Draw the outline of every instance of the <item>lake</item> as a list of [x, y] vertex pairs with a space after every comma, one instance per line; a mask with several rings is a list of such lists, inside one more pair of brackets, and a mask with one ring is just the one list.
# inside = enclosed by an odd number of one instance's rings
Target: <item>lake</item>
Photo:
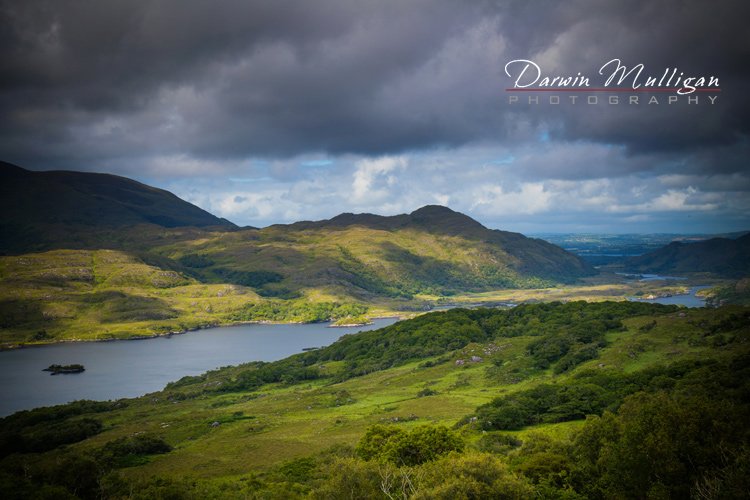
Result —
[[[135, 397], [163, 389], [166, 384], [188, 375], [197, 375], [216, 368], [253, 361], [275, 361], [300, 352], [305, 348], [329, 345], [345, 334], [385, 327], [396, 322], [395, 318], [375, 319], [373, 325], [347, 328], [329, 328], [327, 323], [283, 325], [257, 324], [212, 328], [169, 337], [101, 342], [72, 342], [0, 352], [0, 417], [20, 410], [65, 403], [79, 399], [108, 400]], [[41, 370], [53, 364], [76, 364], [84, 364], [86, 371], [79, 374], [52, 375]]]
[[[305, 348], [329, 345], [345, 334], [385, 327], [395, 322], [394, 318], [376, 319], [372, 325], [347, 328], [330, 328], [327, 323], [285, 325], [257, 324], [212, 328], [169, 337], [102, 342], [78, 342], [26, 348], [0, 352], [0, 417], [19, 410], [64, 403], [80, 399], [107, 400], [134, 397], [163, 389], [166, 384], [188, 375], [197, 375], [216, 368], [253, 361], [273, 361], [301, 352]], [[649, 300], [630, 298], [639, 301], [681, 305], [689, 307], [703, 307], [705, 301], [694, 294], [707, 286], [691, 287], [689, 294]], [[52, 375], [41, 370], [53, 364], [76, 364], [83, 364], [87, 370], [82, 374]], [[451, 309], [453, 305], [437, 306], [434, 310]]]
[[680, 277], [661, 275], [657, 274], [637, 273], [629, 273], [617, 272], [614, 274], [621, 276], [631, 279], [644, 282], [647, 281], [659, 281], [663, 280], [667, 281], [674, 280], [678, 281], [680, 280], [684, 280], [688, 279], [684, 277]]
[[703, 289], [710, 288], [710, 286], [696, 286], [690, 288], [688, 294], [675, 295], [668, 297], [661, 297], [654, 299], [648, 299], [630, 298], [630, 300], [637, 301], [663, 304], [670, 305], [681, 305], [687, 307], [705, 307], [705, 299], [696, 296], [696, 292]]

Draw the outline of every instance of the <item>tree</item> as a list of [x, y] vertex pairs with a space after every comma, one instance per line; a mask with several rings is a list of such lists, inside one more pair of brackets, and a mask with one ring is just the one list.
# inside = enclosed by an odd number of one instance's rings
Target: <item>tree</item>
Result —
[[417, 465], [433, 460], [452, 451], [462, 451], [464, 442], [452, 431], [443, 426], [420, 426], [409, 432], [393, 427], [377, 425], [369, 428], [367, 432], [358, 445], [356, 451], [358, 455], [366, 460], [375, 459], [397, 465]]
[[696, 485], [710, 486], [707, 479], [718, 478], [726, 483], [720, 485], [728, 492], [736, 488], [734, 483], [748, 474], [736, 474], [737, 467], [744, 468], [742, 458], [747, 448], [747, 408], [740, 408], [727, 401], [713, 400], [704, 395], [677, 396], [659, 393], [637, 393], [627, 398], [616, 416], [606, 412], [602, 418], [591, 417], [575, 441], [575, 456], [580, 468], [577, 483], [582, 491], [593, 497], [658, 498], [686, 498], [697, 495]]

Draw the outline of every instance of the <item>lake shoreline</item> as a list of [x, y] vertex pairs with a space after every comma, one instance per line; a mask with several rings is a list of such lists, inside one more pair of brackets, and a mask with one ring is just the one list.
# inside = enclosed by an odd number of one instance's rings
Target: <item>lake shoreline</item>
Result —
[[136, 341], [153, 339], [165, 337], [168, 338], [176, 335], [180, 335], [215, 328], [249, 325], [309, 325], [327, 323], [332, 323], [326, 328], [349, 328], [369, 326], [373, 324], [374, 320], [396, 318], [400, 320], [404, 318], [404, 315], [395, 314], [388, 316], [380, 316], [371, 318], [369, 322], [364, 323], [337, 325], [333, 325], [333, 320], [308, 322], [292, 321], [288, 322], [278, 321], [259, 320], [247, 321], [238, 321], [223, 323], [210, 324], [178, 331], [172, 331], [164, 333], [156, 333], [149, 335], [137, 335], [124, 337], [82, 339], [63, 339], [46, 342], [31, 343], [5, 344], [0, 344], [0, 352], [31, 348], [37, 348], [70, 343], [91, 343], [125, 341]]
[[[320, 347], [332, 344], [342, 336], [354, 334], [359, 331], [374, 330], [394, 323], [396, 318], [376, 320], [371, 326], [345, 330], [328, 328], [326, 323], [298, 324], [261, 324], [245, 322], [239, 324], [195, 331], [193, 335], [178, 335], [171, 339], [155, 340], [151, 342], [61, 342], [34, 349], [16, 349], [0, 353], [0, 416], [35, 407], [55, 405], [82, 399], [107, 400], [136, 397], [161, 390], [169, 383], [186, 376], [196, 376], [224, 366], [234, 366], [254, 361], [271, 362], [299, 353], [312, 346]], [[52, 377], [41, 368], [55, 365], [65, 365], [83, 364], [86, 371], [76, 376]]]
[[[413, 312], [394, 313], [390, 315], [380, 315], [376, 317], [371, 317], [367, 323], [358, 323], [337, 325], [331, 320], [316, 322], [275, 321], [263, 320], [219, 322], [208, 324], [182, 330], [159, 333], [135, 335], [124, 337], [118, 337], [83, 339], [62, 339], [43, 342], [26, 342], [14, 344], [0, 344], [0, 352], [29, 348], [49, 346], [70, 343], [90, 343], [132, 340], [145, 340], [184, 334], [214, 328], [248, 325], [295, 325], [325, 323], [330, 323], [327, 328], [352, 328], [370, 326], [373, 320], [391, 318], [396, 318], [400, 320], [410, 317]], [[520, 302], [494, 300], [483, 302], [473, 302], [466, 304], [456, 302], [432, 305], [431, 309], [419, 313], [427, 313], [448, 310], [454, 308], [497, 307], [513, 307], [526, 302], [534, 302], [534, 299]], [[688, 291], [681, 293], [674, 291], [656, 295], [652, 297], [623, 296], [621, 300], [652, 302], [667, 298], [685, 296], [693, 296], [696, 288], [700, 289], [709, 287], [712, 285], [688, 285]], [[655, 278], [669, 279], [674, 277], [666, 277], [658, 275], [648, 275], [638, 274], [639, 277], [648, 276], [649, 281]], [[685, 280], [686, 278], [680, 277], [675, 280]]]

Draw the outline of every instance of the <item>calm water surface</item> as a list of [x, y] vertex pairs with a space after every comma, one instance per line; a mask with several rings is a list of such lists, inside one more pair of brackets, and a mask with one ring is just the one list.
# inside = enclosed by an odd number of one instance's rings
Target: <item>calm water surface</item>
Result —
[[[215, 368], [252, 361], [274, 361], [302, 351], [303, 348], [329, 345], [344, 334], [384, 327], [393, 323], [397, 319], [377, 319], [373, 325], [349, 328], [330, 328], [325, 324], [283, 325], [247, 325], [207, 329], [180, 335], [140, 340], [68, 343], [0, 352], [0, 417], [19, 410], [64, 403], [81, 399], [106, 400], [133, 397], [160, 390], [168, 383], [188, 375], [197, 375]], [[41, 370], [52, 364], [69, 364], [82, 363], [86, 369], [84, 373], [52, 376]]]
[[[305, 347], [318, 347], [330, 344], [344, 334], [384, 327], [395, 322], [395, 319], [377, 319], [372, 326], [347, 328], [330, 328], [325, 324], [285, 325], [247, 325], [207, 329], [180, 335], [141, 340], [69, 343], [0, 352], [0, 417], [19, 410], [64, 403], [80, 399], [106, 400], [133, 397], [160, 390], [168, 383], [187, 375], [198, 375], [212, 369], [252, 361], [274, 361], [302, 351]], [[692, 307], [703, 307], [705, 301], [694, 294], [707, 286], [691, 287], [689, 294], [648, 300], [630, 299]], [[81, 363], [87, 368], [84, 373], [54, 376], [40, 370], [52, 364], [69, 364]]]
[[671, 305], [681, 305], [687, 307], [704, 307], [705, 303], [705, 299], [696, 296], [696, 292], [703, 289], [710, 288], [709, 286], [696, 286], [689, 289], [689, 294], [680, 295], [676, 295], [669, 297], [662, 297], [654, 299], [643, 299], [631, 298], [631, 300], [645, 302], [650, 302]]

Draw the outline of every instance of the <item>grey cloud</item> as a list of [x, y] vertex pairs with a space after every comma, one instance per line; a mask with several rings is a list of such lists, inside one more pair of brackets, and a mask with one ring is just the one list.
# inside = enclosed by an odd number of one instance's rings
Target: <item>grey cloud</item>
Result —
[[[524, 171], [511, 165], [491, 166], [482, 161], [487, 151], [462, 148], [455, 151], [457, 158], [440, 158], [445, 154], [438, 152], [373, 159], [357, 157], [336, 161], [342, 165], [305, 175], [303, 170], [295, 182], [265, 177], [255, 182], [235, 182], [230, 179], [207, 180], [204, 189], [195, 189], [196, 182], [182, 181], [166, 186], [178, 194], [221, 216], [243, 225], [262, 226], [273, 223], [328, 218], [345, 211], [391, 214], [408, 212], [429, 203], [446, 204], [494, 227], [520, 231], [554, 230], [602, 231], [662, 231], [713, 232], [746, 228], [750, 200], [747, 175], [737, 174], [705, 176], [674, 174], [644, 177], [639, 174], [591, 180], [574, 179], [562, 180], [529, 179]], [[365, 196], [357, 197], [358, 189], [366, 185]], [[591, 152], [584, 149], [579, 151], [583, 158]]]
[[[514, 42], [528, 47], [532, 59], [539, 58], [544, 71], [552, 75], [580, 72], [595, 77], [602, 64], [617, 57], [630, 67], [642, 62], [645, 66], [644, 74], [660, 75], [666, 68], [676, 67], [687, 75], [714, 75], [719, 77], [723, 91], [715, 105], [688, 106], [684, 104], [669, 106], [579, 106], [563, 115], [551, 130], [552, 137], [562, 140], [586, 140], [625, 145], [633, 153], [680, 152], [730, 145], [746, 139], [750, 128], [750, 97], [744, 91], [749, 70], [741, 61], [750, 59], [750, 38], [742, 20], [750, 16], [750, 6], [746, 2], [730, 1], [710, 2], [668, 0], [657, 2], [567, 2], [562, 6], [545, 8], [537, 2], [527, 5], [511, 4], [504, 28], [516, 25], [555, 34], [554, 42], [550, 36], [539, 43], [537, 37], [516, 28]], [[541, 121], [551, 115], [549, 107], [531, 106], [526, 111]], [[575, 20], [564, 13], [577, 13]], [[664, 103], [667, 96], [656, 96]], [[707, 95], [700, 98], [706, 103]]]
[[[33, 167], [99, 168], [111, 164], [131, 175], [142, 164], [158, 165], [159, 159], [181, 157], [234, 165], [233, 171], [243, 171], [242, 158], [289, 158], [309, 153], [378, 155], [457, 146], [481, 142], [512, 149], [520, 142], [534, 147], [528, 131], [546, 130], [554, 142], [609, 144], [624, 151], [595, 165], [565, 163], [566, 149], [551, 151], [546, 162], [539, 158], [524, 165], [530, 177], [589, 178], [638, 172], [684, 171], [692, 174], [739, 172], [745, 168], [750, 102], [745, 92], [750, 54], [750, 35], [745, 25], [750, 9], [745, 1], [602, 2], [591, 0], [564, 2], [458, 2], [449, 0], [389, 1], [315, 0], [224, 1], [188, 0], [98, 2], [39, 0], [20, 1], [0, 0], [0, 157]], [[503, 88], [509, 84], [501, 69], [513, 58], [537, 58], [551, 71], [593, 72], [613, 56], [658, 71], [667, 66], [720, 76], [724, 90], [716, 106], [562, 106], [554, 111], [544, 105], [509, 108]], [[271, 175], [287, 179], [297, 171], [279, 165]]]

